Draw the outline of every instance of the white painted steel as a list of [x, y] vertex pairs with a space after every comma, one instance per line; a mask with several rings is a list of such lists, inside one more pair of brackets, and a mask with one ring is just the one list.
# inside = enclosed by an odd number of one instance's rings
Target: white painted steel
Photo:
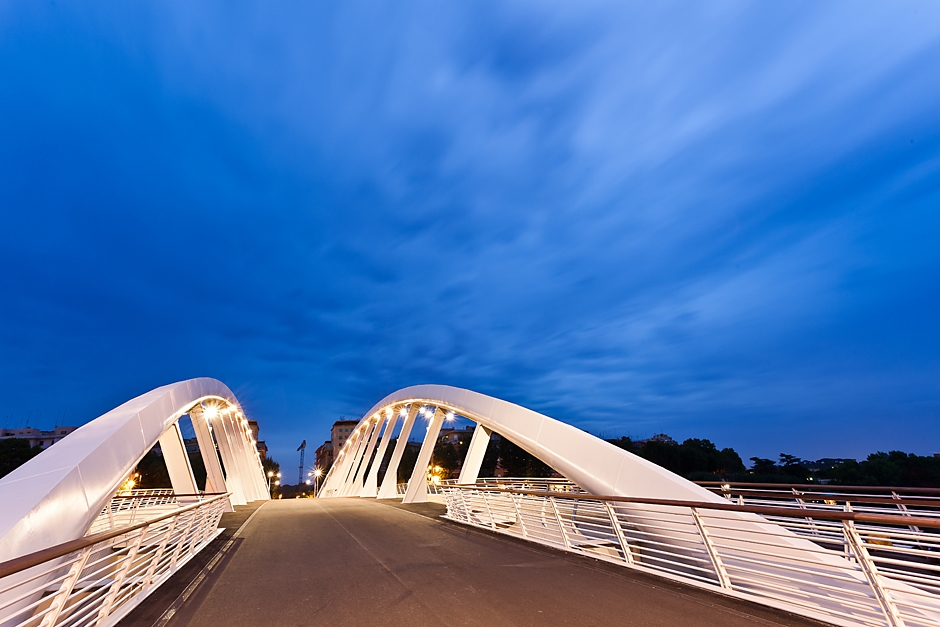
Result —
[[377, 479], [379, 468], [384, 459], [387, 448], [398, 419], [398, 414], [388, 411], [387, 423], [372, 466], [367, 477], [362, 490], [359, 496], [366, 497], [376, 497], [378, 493], [378, 486]]
[[[0, 561], [12, 558], [83, 536], [145, 453], [195, 405], [208, 401], [223, 407], [237, 407], [237, 399], [224, 384], [214, 379], [199, 378], [163, 386], [129, 401], [81, 427], [42, 453], [0, 480]], [[226, 460], [227, 482], [236, 482], [240, 473], [257, 473], [263, 482], [261, 463], [256, 451], [251, 455], [243, 448], [232, 451], [231, 460]], [[251, 492], [252, 498], [267, 498], [267, 492], [260, 495]], [[212, 423], [217, 435], [221, 430]]]
[[[589, 494], [694, 502], [704, 504], [727, 504], [724, 498], [654, 464], [576, 428], [523, 407], [468, 390], [438, 385], [421, 385], [402, 389], [379, 401], [353, 431], [363, 437], [371, 419], [386, 410], [411, 405], [410, 419], [418, 406], [430, 406], [441, 412], [453, 411], [504, 437], [552, 467]], [[683, 564], [684, 574], [709, 583], [723, 577], [721, 568], [729, 569], [729, 554], [746, 563], [759, 541], [761, 558], [780, 565], [812, 559], [822, 586], [827, 578], [843, 579], [843, 586], [857, 594], [870, 594], [866, 574], [853, 566], [843, 545], [838, 551], [818, 544], [778, 522], [747, 511], [722, 512], [718, 521], [714, 512], [685, 512], [679, 516], [667, 507], [633, 502], [614, 505], [617, 516], [630, 516], [631, 532], [645, 536], [646, 561], [655, 560], [655, 552], [666, 553]], [[412, 478], [405, 491], [405, 503], [426, 494], [425, 470], [437, 435], [429, 430]], [[541, 520], [554, 520], [555, 531], [564, 546], [578, 531], [566, 529], [565, 512], [554, 510], [569, 503], [550, 500], [541, 503]], [[389, 498], [395, 495], [394, 482], [411, 425], [406, 422], [379, 493], [379, 498]], [[715, 540], [714, 545], [724, 542], [723, 564], [716, 566], [697, 524], [703, 529], [719, 524], [724, 537]], [[891, 578], [894, 598], [912, 599], [921, 592], [902, 577]], [[516, 508], [521, 506], [509, 498], [501, 512], [485, 502], [486, 508], [502, 524], [517, 520]], [[772, 595], [780, 584], [759, 571], [751, 574], [752, 585]], [[337, 476], [328, 490], [321, 491], [319, 498], [343, 496], [349, 484], [349, 477]], [[928, 613], [940, 624], [940, 604], [929, 605]], [[353, 443], [348, 440], [340, 455], [353, 450]], [[824, 601], [851, 604], [851, 600]], [[610, 520], [605, 507], [604, 520]], [[526, 531], [527, 538], [536, 531]]]
[[[912, 532], [904, 515], [895, 511], [889, 524], [881, 520], [876, 523], [818, 519], [835, 513], [828, 510], [793, 511], [782, 517], [790, 521], [787, 529], [779, 525], [775, 531], [754, 528], [741, 530], [738, 512], [710, 509], [721, 505], [676, 501], [671, 505], [606, 499], [585, 494], [557, 495], [549, 491], [515, 491], [500, 487], [451, 485], [442, 487], [449, 519], [628, 567], [720, 593], [768, 605], [830, 623], [850, 627], [858, 625], [924, 627], [940, 625], [940, 565], [936, 559], [940, 546], [940, 524], [934, 522], [930, 531]], [[778, 539], [788, 538], [792, 528], [808, 528], [809, 515], [816, 515], [815, 525], [825, 527], [827, 541], [809, 544], [807, 552], [781, 555], [775, 549]], [[829, 557], [836, 550], [848, 557], [833, 569]], [[677, 528], [685, 539], [681, 547], [675, 541]]]
[[79, 627], [110, 627], [116, 624], [219, 534], [218, 522], [225, 508], [226, 497], [224, 493], [181, 508], [160, 518], [137, 524], [125, 526], [89, 537], [88, 542], [73, 550], [66, 547], [58, 552], [55, 547], [0, 564], [0, 624], [4, 627], [60, 626]]
[[418, 404], [412, 404], [408, 410], [394, 450], [377, 496], [378, 500], [396, 497], [397, 479], [397, 473], [400, 462], [408, 442], [408, 439], [413, 428], [419, 409]]
[[427, 502], [428, 498], [427, 469], [444, 420], [445, 414], [440, 408], [435, 408], [429, 422], [423, 443], [418, 455], [403, 503], [418, 503]]
[[474, 430], [458, 480], [459, 484], [468, 484], [476, 482], [489, 443], [491, 438], [491, 431], [481, 424], [477, 424]]

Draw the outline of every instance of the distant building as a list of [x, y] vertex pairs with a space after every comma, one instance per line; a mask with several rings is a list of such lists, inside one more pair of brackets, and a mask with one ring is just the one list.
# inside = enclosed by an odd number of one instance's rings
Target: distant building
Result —
[[849, 458], [823, 458], [815, 461], [804, 461], [804, 463], [811, 472], [818, 472], [821, 470], [833, 469], [849, 461], [857, 461]]
[[476, 426], [468, 426], [464, 429], [441, 429], [439, 437], [439, 442], [446, 443], [457, 444], [461, 442], [469, 442], [472, 437], [475, 427]]
[[0, 429], [0, 439], [23, 439], [28, 440], [31, 447], [38, 446], [43, 449], [46, 449], [76, 430], [78, 427], [70, 426], [60, 426], [48, 431], [35, 428], [9, 429]]
[[331, 431], [331, 442], [334, 454], [338, 454], [342, 447], [348, 439], [353, 430], [359, 422], [358, 420], [341, 420], [334, 422]]
[[249, 419], [248, 424], [253, 438], [256, 442], [256, 447], [262, 459], [266, 459], [268, 452], [268, 448], [263, 440], [259, 440], [259, 426], [256, 420]]
[[655, 442], [664, 443], [672, 445], [679, 445], [676, 441], [665, 433], [661, 433], [653, 436], [647, 439], [634, 441], [635, 445], [642, 446], [650, 442]]
[[332, 466], [334, 459], [334, 450], [332, 441], [327, 440], [324, 444], [317, 448], [315, 453], [316, 457], [315, 466], [321, 469], [325, 472]]

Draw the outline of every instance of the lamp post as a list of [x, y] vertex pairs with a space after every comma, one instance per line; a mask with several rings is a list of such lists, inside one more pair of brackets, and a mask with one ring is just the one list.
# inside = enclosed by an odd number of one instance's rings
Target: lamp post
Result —
[[317, 466], [314, 470], [315, 484], [315, 495], [318, 494], [319, 488], [319, 481], [323, 474], [323, 470]]

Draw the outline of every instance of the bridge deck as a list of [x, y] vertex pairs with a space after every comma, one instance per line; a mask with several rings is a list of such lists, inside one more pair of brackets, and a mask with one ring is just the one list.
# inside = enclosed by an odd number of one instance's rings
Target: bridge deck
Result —
[[[815, 622], [657, 579], [604, 563], [559, 552], [440, 520], [441, 506], [400, 506], [358, 499], [268, 501], [256, 514], [229, 548], [167, 622], [164, 612], [195, 574], [180, 573], [181, 577], [122, 621], [122, 626], [154, 625], [154, 617], [165, 616], [157, 624], [169, 626], [382, 625], [540, 625], [597, 625], [750, 627], [754, 625], [819, 626]], [[234, 527], [247, 518], [243, 509], [222, 522]]]

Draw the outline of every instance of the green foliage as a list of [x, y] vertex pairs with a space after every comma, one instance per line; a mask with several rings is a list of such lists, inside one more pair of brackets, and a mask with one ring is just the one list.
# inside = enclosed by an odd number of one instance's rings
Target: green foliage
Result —
[[28, 440], [16, 438], [0, 440], [0, 477], [5, 476], [43, 451], [40, 446], [30, 447]]
[[697, 480], [713, 480], [717, 478], [726, 478], [745, 471], [744, 465], [739, 455], [731, 448], [718, 449], [710, 440], [693, 438], [678, 444], [668, 441], [651, 440], [640, 443], [634, 442], [628, 437], [606, 440], [612, 444], [637, 455], [680, 475]]
[[[280, 464], [269, 457], [265, 457], [262, 461], [262, 465], [267, 479], [271, 488], [271, 496], [277, 498], [280, 494], [280, 486], [274, 484], [278, 480], [277, 476], [280, 471]], [[271, 473], [270, 477], [267, 475]]]
[[820, 474], [831, 480], [833, 484], [850, 485], [893, 486], [912, 487], [940, 487], [940, 457], [930, 457], [904, 453], [899, 451], [879, 452], [871, 454], [863, 462], [848, 461]]

